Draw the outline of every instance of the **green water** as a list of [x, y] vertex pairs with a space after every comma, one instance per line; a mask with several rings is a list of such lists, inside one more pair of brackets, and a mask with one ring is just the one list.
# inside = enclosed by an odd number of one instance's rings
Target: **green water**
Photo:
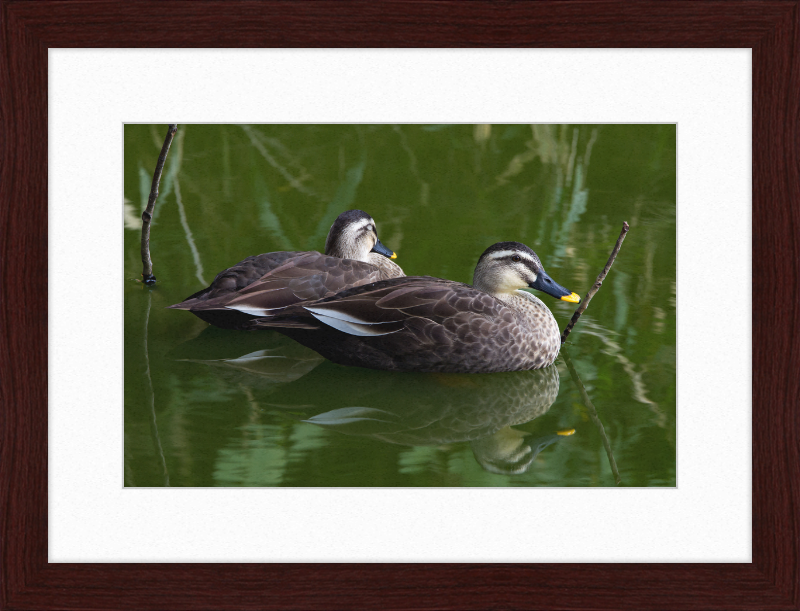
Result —
[[[157, 285], [150, 290], [140, 283], [140, 218], [167, 126], [127, 125], [124, 134], [124, 280], [125, 328], [124, 481], [127, 486], [610, 486], [675, 486], [676, 476], [676, 130], [674, 125], [257, 125], [180, 125], [166, 164], [152, 229], [151, 248]], [[472, 375], [446, 375], [380, 372], [336, 365], [272, 331], [242, 332], [213, 329], [188, 312], [164, 309], [208, 285], [217, 273], [250, 255], [279, 250], [322, 250], [328, 229], [339, 212], [359, 207], [376, 218], [380, 240], [395, 251], [406, 275], [431, 275], [469, 283], [480, 252], [497, 241], [521, 241], [536, 251], [553, 280], [584, 296], [602, 269], [625, 221], [631, 228], [610, 274], [575, 328], [554, 367], [541, 371]], [[564, 328], [575, 306], [540, 295]], [[572, 375], [562, 355], [566, 352], [575, 371]]]

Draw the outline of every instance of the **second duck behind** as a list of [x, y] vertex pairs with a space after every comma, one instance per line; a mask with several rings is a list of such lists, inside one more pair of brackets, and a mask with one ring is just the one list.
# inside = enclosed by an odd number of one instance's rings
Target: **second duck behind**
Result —
[[349, 210], [339, 215], [331, 227], [326, 242], [324, 255], [315, 251], [301, 252], [279, 251], [249, 257], [234, 266], [219, 273], [209, 287], [205, 288], [169, 308], [188, 310], [203, 320], [221, 328], [238, 329], [255, 317], [275, 314], [290, 305], [305, 301], [314, 301], [352, 287], [379, 280], [403, 276], [403, 270], [392, 261], [397, 256], [379, 241], [375, 222], [370, 215], [360, 210]]

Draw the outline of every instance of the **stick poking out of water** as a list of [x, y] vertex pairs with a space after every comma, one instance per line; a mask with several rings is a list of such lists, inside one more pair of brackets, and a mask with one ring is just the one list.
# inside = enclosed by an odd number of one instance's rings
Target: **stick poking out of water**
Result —
[[167, 134], [158, 159], [154, 174], [147, 206], [145, 210], [142, 214], [142, 220], [141, 257], [143, 265], [143, 282], [148, 285], [152, 285], [156, 283], [156, 279], [152, 272], [152, 263], [150, 255], [149, 243], [150, 233], [150, 223], [152, 219], [155, 203], [159, 193], [158, 189], [163, 168], [170, 146], [177, 130], [177, 124], [169, 124]]
[[616, 257], [620, 249], [622, 243], [629, 229], [628, 222], [623, 222], [623, 226], [618, 239], [604, 268], [580, 305], [571, 318], [562, 335], [561, 342], [563, 344], [577, 321], [582, 314], [587, 308], [590, 301], [600, 288]]
[[569, 356], [568, 351], [565, 349], [561, 351], [561, 355], [565, 362], [571, 376], [579, 391], [583, 402], [588, 411], [590, 417], [596, 426], [601, 438], [609, 463], [616, 486], [622, 485], [621, 479], [605, 429], [589, 396]]

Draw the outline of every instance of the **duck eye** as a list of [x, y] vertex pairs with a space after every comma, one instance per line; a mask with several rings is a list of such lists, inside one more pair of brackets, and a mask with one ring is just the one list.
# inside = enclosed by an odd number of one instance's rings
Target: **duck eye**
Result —
[[518, 255], [513, 255], [511, 258], [512, 261], [515, 262], [519, 262], [521, 259], [522, 258]]

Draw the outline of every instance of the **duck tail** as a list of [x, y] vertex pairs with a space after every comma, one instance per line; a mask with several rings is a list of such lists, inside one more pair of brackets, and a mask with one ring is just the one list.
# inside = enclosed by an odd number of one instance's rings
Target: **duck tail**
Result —
[[189, 310], [205, 300], [199, 299], [209, 293], [210, 287], [207, 287], [191, 295], [178, 304], [166, 306], [167, 309], [172, 309]]

